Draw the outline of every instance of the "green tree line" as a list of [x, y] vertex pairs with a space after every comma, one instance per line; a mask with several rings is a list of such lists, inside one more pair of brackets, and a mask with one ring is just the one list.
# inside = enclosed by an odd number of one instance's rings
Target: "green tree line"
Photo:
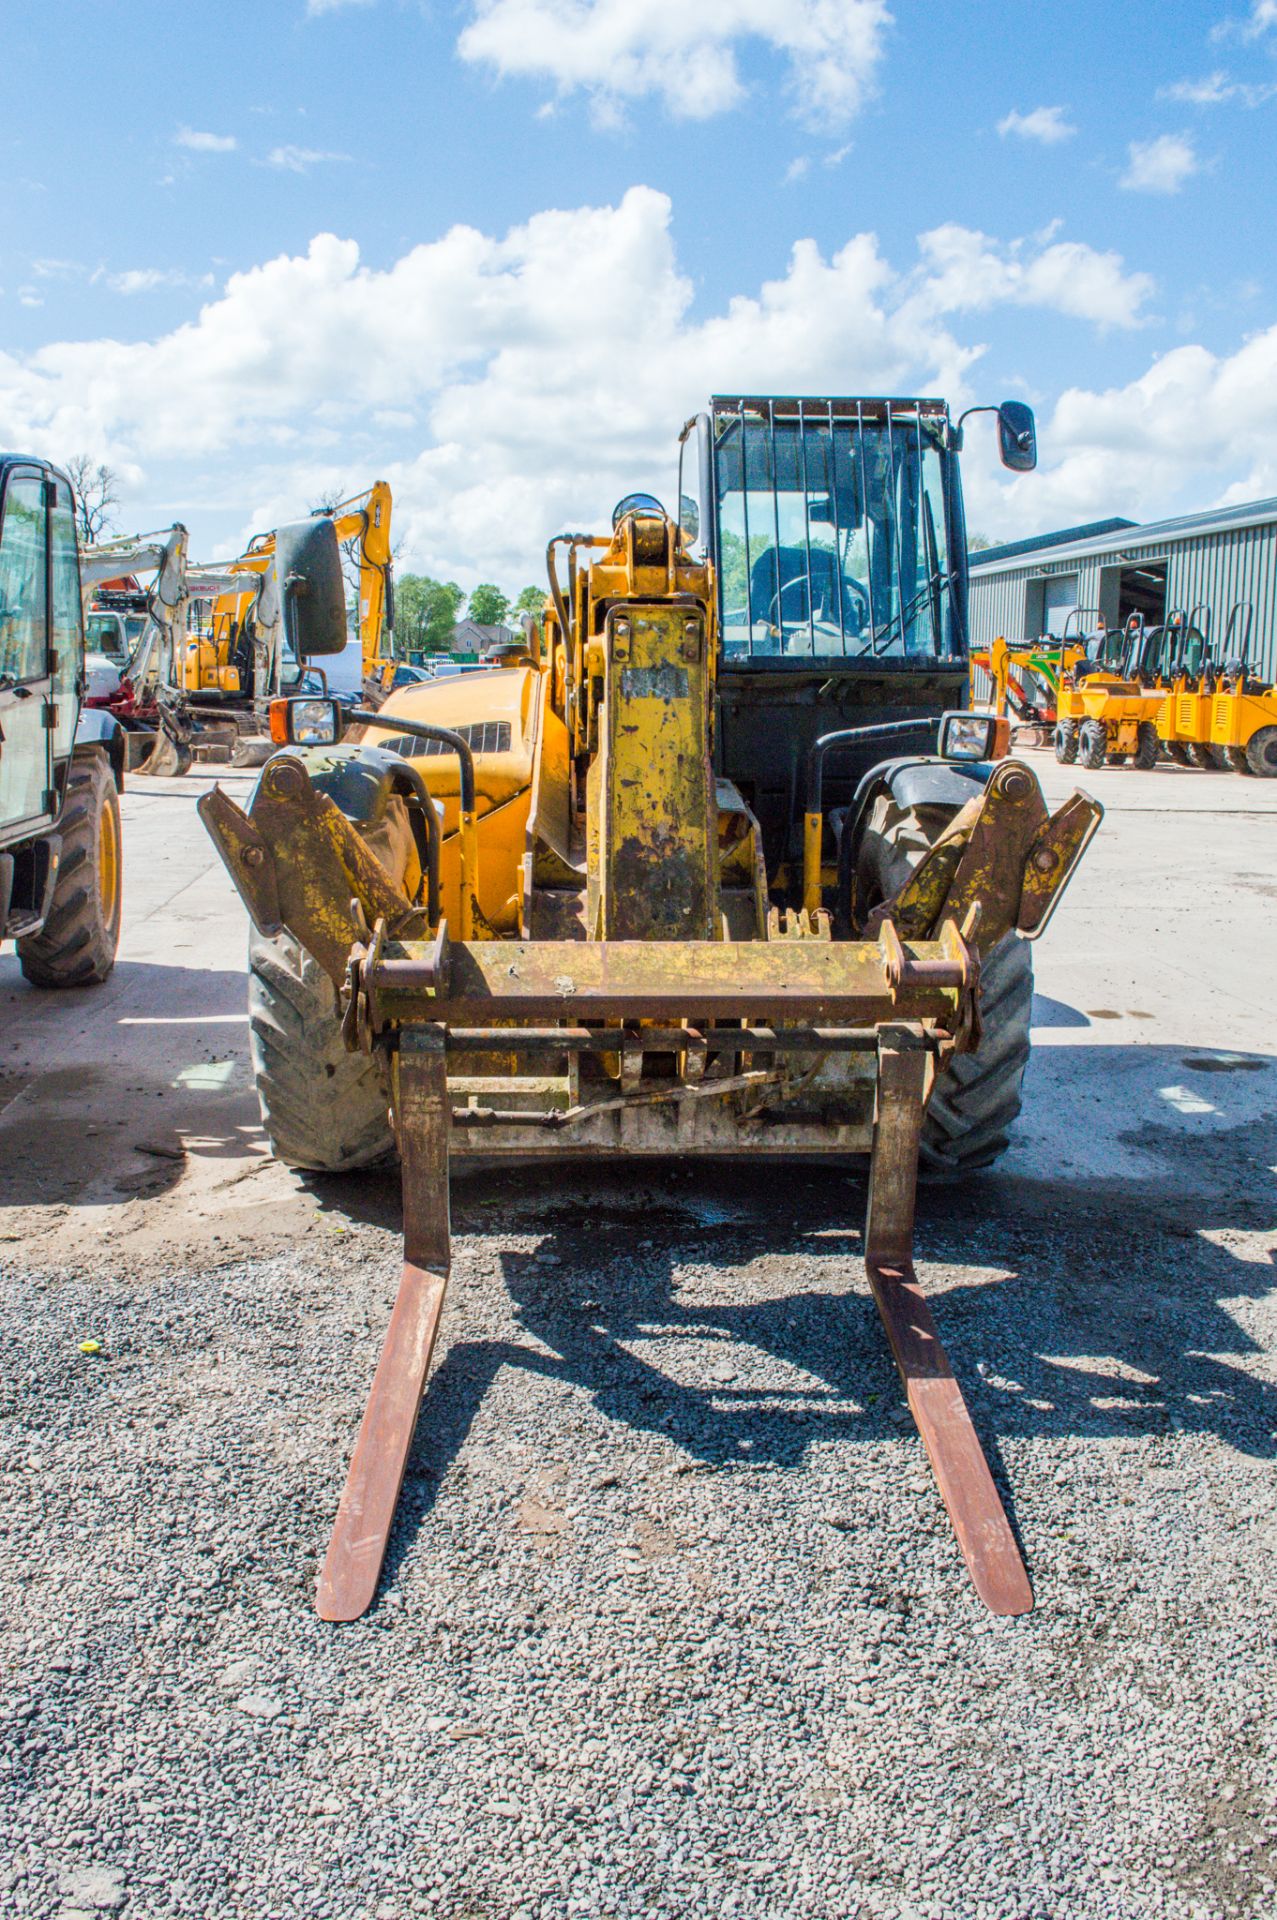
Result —
[[479, 583], [468, 596], [456, 582], [443, 582], [426, 575], [407, 573], [395, 578], [395, 637], [398, 651], [446, 652], [450, 649], [454, 627], [464, 616], [486, 627], [507, 624], [517, 628], [519, 616], [526, 612], [539, 612], [546, 598], [545, 589], [527, 585], [513, 598], [493, 583]]

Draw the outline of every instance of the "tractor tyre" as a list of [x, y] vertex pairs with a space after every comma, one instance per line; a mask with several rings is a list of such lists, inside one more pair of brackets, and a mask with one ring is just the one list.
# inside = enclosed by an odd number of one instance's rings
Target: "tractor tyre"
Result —
[[1245, 748], [1238, 746], [1229, 746], [1225, 750], [1229, 766], [1233, 771], [1249, 777], [1252, 773]]
[[1193, 764], [1200, 769], [1206, 771], [1214, 771], [1219, 770], [1218, 765], [1211, 748], [1208, 744], [1197, 742], [1190, 744], [1189, 751]]
[[[950, 1181], [992, 1164], [1007, 1149], [1009, 1129], [1020, 1111], [1022, 1084], [1029, 1057], [1033, 986], [1031, 945], [1014, 932], [1007, 934], [982, 961], [979, 991], [982, 1036], [976, 1050], [954, 1058], [935, 1084], [924, 1118], [919, 1165], [922, 1178]], [[877, 800], [857, 860], [858, 893], [865, 911], [894, 895], [953, 817], [952, 809], [933, 808], [901, 810], [886, 794]]]
[[1070, 765], [1076, 762], [1078, 754], [1078, 729], [1075, 722], [1062, 722], [1057, 724], [1054, 734], [1054, 750], [1057, 761], [1064, 765]]
[[1089, 770], [1097, 770], [1105, 764], [1107, 745], [1107, 730], [1102, 722], [1086, 720], [1080, 726], [1077, 760], [1078, 764]]
[[1108, 767], [1117, 768], [1125, 766], [1128, 756], [1123, 753], [1110, 753], [1105, 755], [1105, 763]]
[[381, 1058], [347, 1051], [341, 1036], [336, 990], [318, 963], [287, 934], [268, 939], [253, 932], [249, 943], [249, 1004], [251, 1057], [264, 1128], [274, 1157], [288, 1166], [307, 1171], [344, 1173], [386, 1162], [395, 1152], [387, 1074]]
[[1021, 1110], [1023, 1078], [1029, 1061], [1033, 978], [1031, 945], [1012, 931], [983, 959], [979, 992], [982, 1035], [976, 1050], [955, 1057], [936, 1083], [924, 1117], [919, 1164], [922, 1177], [932, 1180], [956, 1179], [994, 1163], [1008, 1147], [1010, 1128]]
[[1174, 764], [1184, 767], [1190, 766], [1192, 762], [1189, 748], [1187, 744], [1181, 741], [1169, 741], [1164, 743], [1167, 756]]
[[1223, 771], [1231, 770], [1231, 765], [1228, 755], [1228, 748], [1212, 744], [1209, 750], [1213, 758], [1216, 768]]
[[118, 794], [110, 764], [103, 753], [96, 752], [72, 762], [58, 828], [62, 838], [61, 854], [51, 902], [41, 931], [16, 942], [22, 973], [31, 984], [51, 989], [102, 983], [114, 967], [120, 935], [122, 891], [121, 827]]
[[1277, 777], [1277, 726], [1270, 725], [1259, 730], [1252, 736], [1245, 750], [1249, 769], [1255, 775], [1261, 777]]
[[1161, 745], [1155, 724], [1149, 720], [1139, 724], [1137, 749], [1132, 759], [1133, 766], [1140, 770], [1152, 770], [1158, 765]]

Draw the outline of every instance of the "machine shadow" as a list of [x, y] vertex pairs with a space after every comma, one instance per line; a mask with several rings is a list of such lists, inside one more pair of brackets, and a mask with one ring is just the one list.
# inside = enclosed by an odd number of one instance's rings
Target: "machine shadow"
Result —
[[[599, 1412], [625, 1430], [663, 1436], [707, 1470], [760, 1465], [797, 1470], [814, 1444], [914, 1433], [861, 1267], [864, 1172], [808, 1163], [763, 1182], [756, 1167], [726, 1162], [689, 1169], [617, 1164], [571, 1170], [577, 1198], [565, 1201], [562, 1170], [543, 1166], [455, 1182], [455, 1231], [485, 1237], [492, 1222], [543, 1235], [538, 1251], [499, 1254], [517, 1325], [537, 1342], [456, 1340], [428, 1385], [388, 1568], [403, 1560], [500, 1367], [510, 1364], [588, 1392]], [[1258, 1350], [1227, 1304], [1268, 1294], [1277, 1280], [1272, 1253], [1255, 1244], [1277, 1230], [1272, 1187], [1259, 1184], [1277, 1157], [1277, 1112], [1202, 1133], [1168, 1125], [1141, 1126], [1129, 1136], [1157, 1170], [1133, 1195], [1130, 1180], [1043, 1180], [990, 1173], [965, 1185], [920, 1188], [916, 1247], [921, 1280], [935, 1303], [940, 1332], [1014, 1526], [1013, 1484], [1000, 1459], [1005, 1440], [1209, 1433], [1254, 1458], [1277, 1458], [1277, 1389], [1244, 1364]], [[786, 1385], [689, 1384], [642, 1348], [655, 1339], [754, 1352], [786, 1373]], [[756, 1269], [756, 1298], [715, 1301], [706, 1268]], [[783, 1292], [784, 1265], [795, 1259], [829, 1269], [829, 1282]], [[1159, 1069], [1184, 1071], [1183, 1050], [1168, 1048]], [[1248, 1065], [1272, 1071], [1275, 1062], [1257, 1055]], [[1096, 1049], [1129, 1058], [1131, 1048]]]

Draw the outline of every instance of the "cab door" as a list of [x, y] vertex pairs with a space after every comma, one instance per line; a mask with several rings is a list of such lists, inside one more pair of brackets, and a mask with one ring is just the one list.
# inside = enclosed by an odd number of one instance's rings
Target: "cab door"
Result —
[[52, 825], [57, 809], [52, 776], [54, 689], [50, 658], [49, 589], [49, 481], [43, 470], [16, 465], [7, 471], [0, 514], [0, 847]]

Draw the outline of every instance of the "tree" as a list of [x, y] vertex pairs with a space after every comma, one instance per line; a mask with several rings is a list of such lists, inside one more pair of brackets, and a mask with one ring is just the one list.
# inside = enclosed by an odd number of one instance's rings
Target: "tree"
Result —
[[969, 534], [967, 542], [968, 552], [991, 550], [996, 543], [983, 533], [976, 532]]
[[82, 543], [91, 544], [116, 528], [112, 511], [119, 503], [116, 474], [110, 467], [86, 454], [79, 454], [66, 461], [66, 471], [72, 483], [75, 496], [77, 524]]
[[464, 592], [456, 582], [445, 583], [425, 575], [405, 574], [397, 577], [395, 585], [395, 620], [397, 645], [402, 651], [416, 650], [442, 652], [449, 650], [458, 613], [465, 597]]
[[510, 610], [511, 603], [508, 597], [496, 586], [490, 583], [481, 583], [471, 593], [467, 610], [467, 617], [479, 625], [488, 626], [501, 626]]
[[539, 617], [548, 597], [547, 589], [530, 584], [522, 589], [514, 602], [512, 611], [516, 616], [529, 613]]

